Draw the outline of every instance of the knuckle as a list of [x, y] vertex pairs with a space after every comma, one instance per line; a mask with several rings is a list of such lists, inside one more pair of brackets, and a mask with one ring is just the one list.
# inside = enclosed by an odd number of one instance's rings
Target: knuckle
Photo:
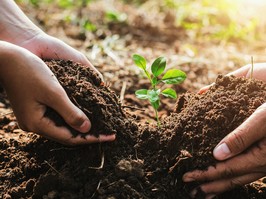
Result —
[[242, 185], [241, 181], [240, 181], [237, 179], [233, 179], [231, 180], [230, 181], [228, 186], [228, 190], [233, 189]]
[[224, 177], [230, 177], [234, 175], [234, 171], [229, 167], [227, 167], [221, 172], [221, 176]]
[[208, 180], [208, 177], [206, 175], [206, 171], [201, 170], [197, 170], [192, 173], [192, 178], [199, 180], [200, 179], [201, 180], [205, 180], [203, 181]]
[[251, 161], [249, 162], [253, 162], [252, 163], [257, 165], [258, 168], [262, 168], [265, 167], [266, 161], [265, 156], [266, 158], [266, 139], [264, 139], [261, 141], [252, 148], [251, 153]]
[[229, 149], [230, 147], [231, 152], [236, 153], [240, 152], [241, 151], [245, 148], [246, 144], [244, 137], [241, 135], [245, 134], [246, 130], [241, 128], [240, 127], [237, 131], [232, 133], [230, 138], [231, 142], [228, 143]]

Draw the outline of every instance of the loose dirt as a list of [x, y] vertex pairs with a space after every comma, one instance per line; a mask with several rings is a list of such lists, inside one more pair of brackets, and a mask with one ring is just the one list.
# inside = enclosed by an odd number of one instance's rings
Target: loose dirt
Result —
[[[1, 147], [0, 156], [0, 198], [66, 198], [71, 199], [94, 198], [159, 198], [176, 198], [185, 199], [189, 198], [189, 191], [198, 185], [194, 183], [184, 184], [181, 179], [185, 172], [194, 169], [205, 169], [209, 165], [214, 165], [216, 161], [212, 156], [212, 150], [222, 138], [238, 126], [262, 104], [266, 102], [266, 84], [260, 81], [241, 78], [218, 76], [215, 85], [205, 94], [186, 93], [180, 96], [171, 115], [163, 119], [161, 128], [145, 122], [138, 122], [134, 113], [129, 109], [121, 104], [116, 94], [87, 67], [68, 61], [52, 61], [46, 62], [54, 73], [72, 101], [85, 112], [92, 122], [92, 129], [89, 133], [97, 136], [101, 134], [116, 134], [116, 140], [113, 142], [74, 147], [67, 147], [41, 137], [35, 134], [20, 130], [15, 121], [15, 117], [11, 114], [5, 96], [0, 96], [2, 101], [0, 123], [0, 143]], [[264, 183], [257, 181], [257, 183], [238, 188], [223, 194], [217, 197], [227, 199], [234, 198], [247, 199], [256, 198], [261, 199], [266, 197], [266, 187]], [[56, 125], [66, 125], [62, 118], [51, 109], [47, 109], [45, 116], [53, 120]], [[79, 134], [69, 127], [74, 137]], [[196, 198], [204, 198], [202, 193]]]

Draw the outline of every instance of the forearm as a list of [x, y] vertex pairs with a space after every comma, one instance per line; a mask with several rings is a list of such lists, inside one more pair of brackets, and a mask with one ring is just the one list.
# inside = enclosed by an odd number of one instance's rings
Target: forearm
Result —
[[21, 10], [16, 4], [13, 0], [1, 0], [0, 3], [0, 40], [2, 40], [10, 42], [15, 44], [20, 45], [22, 41], [27, 40], [28, 40], [41, 32], [42, 32]]

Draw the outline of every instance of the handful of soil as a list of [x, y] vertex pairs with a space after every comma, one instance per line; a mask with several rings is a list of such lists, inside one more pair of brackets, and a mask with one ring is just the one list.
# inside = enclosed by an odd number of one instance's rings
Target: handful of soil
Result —
[[[203, 169], [217, 162], [212, 158], [212, 152], [214, 148], [227, 134], [231, 132], [241, 124], [261, 105], [266, 102], [266, 83], [258, 80], [242, 78], [230, 76], [223, 76], [219, 75], [214, 85], [203, 95], [187, 93], [181, 96], [177, 102], [174, 113], [166, 119], [166, 131], [173, 129], [175, 129], [168, 147], [170, 154], [175, 155], [177, 147], [187, 151], [193, 157], [193, 166], [189, 169]], [[181, 151], [177, 156], [183, 156], [184, 150], [182, 155]]]
[[[55, 75], [65, 90], [71, 101], [84, 112], [90, 120], [92, 124], [89, 134], [95, 135], [96, 137], [100, 134], [108, 135], [109, 134], [115, 134], [119, 130], [121, 130], [121, 126], [123, 126], [125, 115], [117, 96], [110, 88], [105, 85], [95, 71], [90, 68], [77, 63], [71, 61], [59, 60], [44, 61], [49, 67]], [[75, 130], [66, 124], [62, 118], [56, 112], [51, 109], [47, 109], [45, 116], [51, 119], [59, 126], [68, 126], [74, 136], [76, 136], [80, 133]], [[81, 135], [85, 136], [84, 134]]]

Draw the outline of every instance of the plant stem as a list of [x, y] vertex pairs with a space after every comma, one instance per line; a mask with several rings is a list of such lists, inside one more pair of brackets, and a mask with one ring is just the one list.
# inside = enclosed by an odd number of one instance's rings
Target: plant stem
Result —
[[144, 70], [145, 73], [151, 84], [152, 84], [152, 80], [150, 75], [148, 71], [146, 70]]
[[160, 121], [158, 115], [158, 110], [157, 109], [153, 109], [155, 110], [155, 116], [157, 121], [157, 125], [160, 129]]

